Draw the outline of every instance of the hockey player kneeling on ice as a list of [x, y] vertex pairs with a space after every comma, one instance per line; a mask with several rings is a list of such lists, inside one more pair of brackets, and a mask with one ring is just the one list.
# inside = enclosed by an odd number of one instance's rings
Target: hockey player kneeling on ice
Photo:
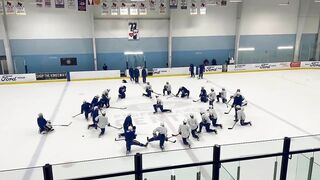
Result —
[[51, 122], [46, 120], [43, 116], [42, 112], [41, 114], [40, 112], [38, 115], [37, 121], [39, 128], [39, 133], [41, 134], [45, 134], [54, 130], [52, 127]]
[[81, 114], [83, 114], [84, 113], [86, 121], [87, 119], [88, 121], [89, 114], [91, 111], [91, 104], [87, 102], [85, 101], [87, 100], [84, 100], [82, 105], [81, 106]]
[[152, 98], [151, 92], [152, 93], [153, 92], [152, 88], [149, 82], [147, 82], [147, 84], [145, 88], [146, 93], [143, 93], [143, 97], [144, 96], [151, 98]]
[[162, 112], [172, 112], [172, 110], [170, 109], [163, 109], [163, 103], [161, 99], [160, 100], [159, 96], [156, 96], [156, 104], [153, 105], [154, 109], [154, 113], [157, 113], [158, 111], [158, 107], [161, 111]]
[[205, 128], [208, 133], [215, 132], [213, 133], [217, 134], [217, 132], [215, 129], [211, 129], [210, 126], [211, 125], [209, 117], [204, 111], [201, 111], [200, 113], [202, 120], [200, 123], [200, 127], [198, 133], [201, 133], [203, 127], [205, 127]]
[[195, 118], [193, 114], [188, 115], [191, 117], [187, 119], [188, 123], [189, 127], [190, 125], [191, 133], [193, 137], [194, 138], [198, 140], [199, 140], [199, 136], [195, 133], [197, 133], [198, 126], [198, 122], [196, 118]]
[[120, 133], [118, 136], [120, 139], [120, 137], [125, 136], [125, 132], [128, 131], [129, 126], [132, 126], [133, 128], [132, 118], [130, 112], [126, 117], [123, 124], [124, 133]]
[[208, 96], [206, 91], [204, 87], [201, 87], [201, 91], [199, 97], [200, 97], [200, 101], [203, 102], [205, 102], [205, 104], [208, 100]]
[[211, 91], [208, 95], [209, 101], [209, 105], [212, 106], [213, 106], [213, 102], [215, 101], [216, 95], [216, 94], [213, 88], [211, 88]]
[[169, 82], [166, 82], [165, 86], [164, 84], [163, 92], [163, 96], [165, 96], [166, 91], [167, 93], [167, 95], [171, 95], [171, 84], [170, 86]]
[[185, 120], [184, 119], [183, 124], [180, 125], [178, 131], [182, 138], [183, 142], [183, 144], [188, 146], [191, 147], [191, 146], [188, 141], [189, 139], [190, 133], [190, 129], [188, 125], [187, 124], [187, 120]]
[[220, 127], [222, 130], [222, 124], [218, 124], [217, 121], [217, 117], [218, 119], [217, 115], [216, 111], [215, 111], [213, 106], [210, 106], [208, 110], [209, 115], [209, 119], [211, 120], [213, 126], [216, 127]]
[[180, 91], [181, 93], [181, 98], [182, 98], [186, 97], [189, 98], [190, 92], [190, 91], [183, 86], [181, 87], [180, 87], [177, 94], [176, 95], [178, 98]]
[[227, 98], [226, 100], [227, 94], [225, 88], [222, 88], [222, 91], [218, 93], [220, 94], [217, 95], [217, 102], [220, 102], [220, 97], [222, 101], [224, 103], [228, 102], [227, 101]]
[[129, 154], [131, 151], [131, 146], [134, 145], [143, 147], [147, 147], [148, 143], [144, 144], [136, 140], [135, 141], [137, 134], [136, 136], [135, 130], [136, 132], [136, 127], [134, 126], [129, 126], [127, 130], [126, 130], [124, 134], [126, 143], [126, 151], [127, 149], [126, 153]]
[[242, 107], [238, 105], [236, 106], [237, 114], [237, 119], [235, 121], [237, 122], [239, 119], [240, 121], [241, 126], [245, 126], [248, 125], [252, 126], [252, 125], [251, 121], [247, 122], [245, 122], [246, 116], [244, 112], [244, 107]]
[[93, 123], [95, 122], [96, 116], [97, 118], [99, 114], [99, 110], [97, 106], [96, 105], [93, 109], [93, 111], [91, 111], [91, 115]]
[[106, 113], [104, 112], [103, 111], [101, 116], [100, 114], [97, 118], [96, 116], [95, 123], [93, 124], [88, 126], [88, 129], [90, 129], [90, 127], [95, 127], [97, 129], [98, 126], [101, 130], [100, 134], [99, 135], [100, 138], [103, 134], [104, 136], [105, 130], [105, 128], [107, 125], [110, 126], [110, 122], [109, 124], [108, 119], [106, 116]]
[[118, 91], [119, 95], [118, 96], [120, 99], [124, 99], [126, 96], [125, 91], [126, 93], [126, 86], [121, 86]]
[[109, 103], [111, 98], [109, 96], [110, 89], [105, 90], [102, 94], [102, 96], [99, 102], [99, 107], [101, 108], [105, 106], [107, 109], [108, 107], [109, 109], [110, 105]]
[[160, 146], [161, 150], [164, 150], [164, 143], [167, 139], [167, 129], [162, 121], [160, 124], [160, 126], [153, 130], [153, 137], [151, 138], [147, 137], [147, 141], [149, 142], [156, 141], [160, 141]]
[[91, 106], [92, 108], [99, 105], [99, 95], [98, 95], [94, 96], [94, 97], [91, 102]]
[[232, 107], [235, 108], [235, 118], [237, 121], [238, 116], [237, 114], [237, 110], [236, 106], [242, 106], [243, 104], [244, 99], [240, 92], [241, 91], [237, 91], [235, 95], [236, 96], [232, 96], [233, 100], [233, 102]]

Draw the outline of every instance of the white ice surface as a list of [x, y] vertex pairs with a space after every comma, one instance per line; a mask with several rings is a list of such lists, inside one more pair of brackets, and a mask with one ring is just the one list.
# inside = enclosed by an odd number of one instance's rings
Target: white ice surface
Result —
[[[288, 136], [296, 136], [320, 133], [320, 124], [318, 112], [320, 99], [320, 70], [298, 70], [290, 71], [247, 73], [206, 75], [204, 80], [191, 79], [187, 77], [172, 77], [148, 78], [155, 92], [162, 93], [163, 84], [168, 80], [172, 85], [173, 93], [176, 93], [180, 86], [186, 86], [191, 92], [190, 99], [171, 98], [163, 97], [164, 107], [172, 109], [174, 113], [158, 114], [154, 115], [152, 104], [156, 101], [141, 96], [144, 91], [141, 86], [130, 83], [126, 84], [127, 88], [127, 99], [117, 101], [118, 88], [122, 85], [121, 80], [107, 80], [60, 83], [51, 83], [12, 85], [0, 85], [0, 140], [1, 144], [0, 153], [0, 170], [33, 166], [41, 166], [47, 163], [53, 164], [85, 160], [121, 156], [125, 156], [125, 145], [123, 141], [115, 142], [114, 139], [120, 131], [112, 128], [108, 128], [104, 137], [98, 138], [99, 130], [87, 130], [87, 126], [91, 121], [87, 122], [82, 115], [75, 118], [71, 117], [79, 112], [83, 99], [91, 101], [92, 97], [106, 89], [111, 89], [111, 106], [128, 108], [126, 110], [108, 109], [107, 115], [112, 125], [121, 126], [126, 114], [130, 112], [134, 123], [137, 127], [138, 140], [144, 143], [147, 136], [152, 136], [152, 131], [161, 121], [165, 122], [170, 134], [176, 132], [180, 123], [190, 113], [194, 113], [200, 122], [200, 109], [207, 109], [209, 104], [191, 101], [198, 98], [201, 86], [205, 86], [208, 92], [213, 87], [217, 93], [224, 87], [229, 91], [228, 96], [238, 88], [250, 103], [245, 109], [247, 117], [253, 123], [253, 127], [242, 127], [238, 125], [232, 130], [226, 129], [233, 124], [233, 111], [227, 115], [223, 113], [228, 110], [225, 104], [215, 104], [215, 108], [218, 114], [218, 121], [223, 124], [224, 129], [218, 131], [218, 135], [202, 133], [199, 142], [191, 138], [192, 147], [212, 146], [216, 144], [225, 144], [281, 138]], [[133, 156], [129, 157], [81, 163], [65, 164], [54, 166], [55, 177], [59, 179], [109, 173], [129, 170], [133, 170]], [[185, 151], [164, 152], [144, 155], [144, 168], [195, 162], [211, 160], [212, 155], [212, 148], [204, 148]], [[266, 143], [222, 146], [222, 159], [256, 154], [280, 152], [282, 148], [282, 141], [271, 141]], [[36, 120], [38, 112], [43, 112], [45, 119], [51, 119], [53, 124], [63, 124], [73, 122], [69, 127], [55, 127], [55, 131], [48, 135], [39, 135]], [[41, 176], [41, 168], [30, 171], [22, 171], [10, 179], [36, 179]], [[158, 142], [153, 142], [146, 148], [133, 146], [131, 155], [138, 152], [145, 153], [159, 151]], [[293, 146], [297, 149], [304, 147], [320, 146], [318, 140], [305, 139], [301, 141], [294, 141]], [[166, 150], [181, 149], [185, 148], [178, 137], [178, 144], [166, 143]], [[0, 179], [7, 177], [15, 172], [0, 173]], [[203, 173], [204, 178], [210, 176], [210, 167]], [[273, 173], [273, 159], [270, 163], [270, 172]], [[177, 175], [184, 170], [176, 170]], [[255, 177], [246, 177], [247, 180], [253, 179]], [[230, 172], [234, 167], [228, 166]], [[155, 179], [160, 178], [159, 173]], [[250, 168], [250, 163], [245, 164]], [[153, 177], [151, 172], [148, 176]], [[166, 177], [169, 173], [164, 173]]]

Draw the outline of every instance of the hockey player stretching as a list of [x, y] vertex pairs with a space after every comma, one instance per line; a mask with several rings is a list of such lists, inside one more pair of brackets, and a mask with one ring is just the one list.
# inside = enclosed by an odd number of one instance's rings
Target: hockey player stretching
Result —
[[166, 82], [165, 86], [164, 84], [163, 92], [163, 96], [165, 96], [166, 91], [168, 95], [171, 95], [171, 84], [170, 86], [169, 82]]
[[163, 122], [159, 124], [161, 125], [155, 129], [154, 129], [153, 133], [153, 137], [151, 138], [147, 137], [147, 140], [148, 142], [157, 141], [159, 140], [160, 142], [160, 146], [161, 150], [164, 150], [164, 143], [167, 139], [167, 128], [165, 127]]
[[156, 96], [156, 102], [157, 100], [156, 104], [153, 105], [154, 109], [154, 113], [157, 113], [158, 111], [158, 107], [161, 111], [162, 112], [172, 112], [172, 110], [170, 109], [163, 109], [163, 103], [161, 99], [160, 100], [159, 96]]
[[188, 98], [189, 98], [190, 92], [190, 91], [183, 86], [181, 88], [180, 86], [178, 93], [176, 95], [178, 98], [180, 91], [181, 93], [181, 98], [187, 97]]

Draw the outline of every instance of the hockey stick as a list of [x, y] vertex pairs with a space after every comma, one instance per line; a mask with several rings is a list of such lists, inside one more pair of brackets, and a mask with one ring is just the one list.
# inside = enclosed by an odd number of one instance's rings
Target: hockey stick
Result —
[[172, 143], [176, 143], [176, 140], [170, 140], [168, 139], [167, 141]]
[[115, 141], [122, 141], [126, 139], [123, 138], [115, 138]]
[[175, 95], [169, 95], [171, 96], [167, 97], [167, 99], [175, 97], [179, 97]]
[[224, 114], [229, 114], [232, 109], [232, 107], [231, 107], [228, 112], [224, 112]]
[[160, 96], [162, 94], [158, 93], [157, 93], [153, 91], [151, 92], [153, 93]]
[[80, 115], [81, 114], [83, 113], [78, 113], [80, 114], [77, 114], [71, 117], [74, 118]]
[[229, 105], [228, 107], [229, 103], [229, 102], [234, 98], [231, 98], [225, 103], [228, 109]]
[[193, 102], [198, 102], [200, 99], [196, 100], [193, 100]]
[[118, 127], [111, 125], [110, 126], [110, 127], [120, 130], [122, 129], [122, 127]]
[[114, 107], [110, 106], [109, 108], [114, 109], [120, 109], [123, 110], [128, 108], [126, 107]]
[[235, 126], [238, 121], [235, 121], [232, 127], [230, 128], [228, 128], [228, 130], [232, 130]]
[[71, 122], [67, 123], [69, 124], [54, 124], [51, 126], [65, 126], [66, 127], [71, 125], [73, 123]]

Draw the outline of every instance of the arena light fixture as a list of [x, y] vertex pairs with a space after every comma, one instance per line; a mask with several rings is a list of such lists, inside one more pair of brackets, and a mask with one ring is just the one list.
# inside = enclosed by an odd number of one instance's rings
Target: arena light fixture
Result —
[[292, 46], [278, 46], [277, 49], [280, 50], [289, 50], [295, 48]]
[[241, 47], [243, 48], [239, 48], [238, 51], [255, 51], [255, 48], [253, 47]]
[[141, 55], [145, 54], [141, 51], [127, 51], [123, 53], [125, 54], [123, 55]]

